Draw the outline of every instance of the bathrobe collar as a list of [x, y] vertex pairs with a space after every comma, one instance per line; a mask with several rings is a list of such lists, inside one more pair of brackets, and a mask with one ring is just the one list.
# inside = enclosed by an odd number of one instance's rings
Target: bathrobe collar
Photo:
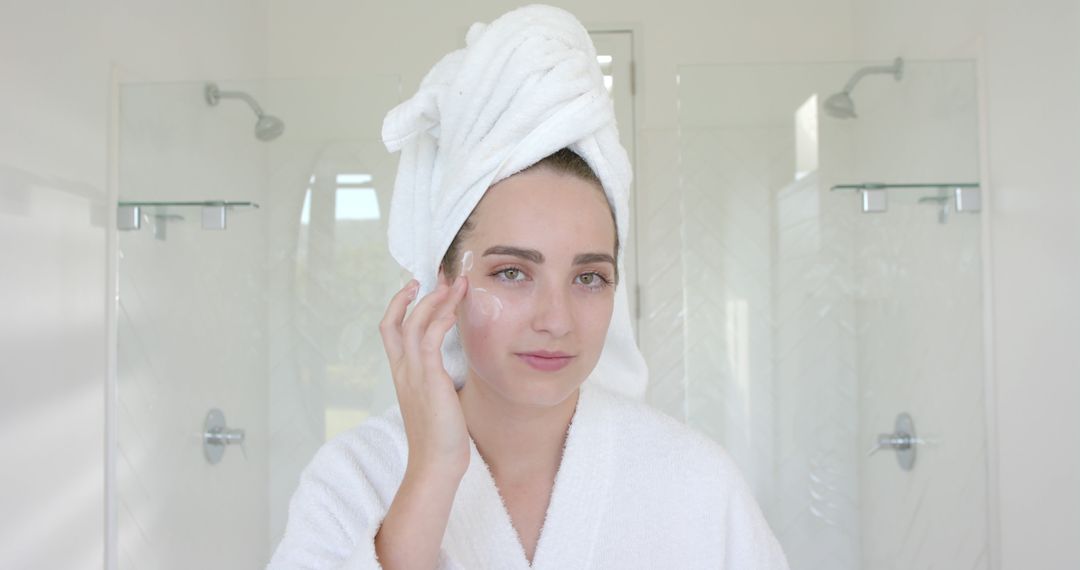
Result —
[[459, 486], [450, 515], [444, 546], [454, 560], [464, 568], [491, 568], [552, 570], [573, 567], [589, 567], [609, 496], [613, 470], [613, 453], [614, 433], [601, 389], [588, 381], [582, 385], [576, 409], [570, 424], [562, 458], [555, 480], [544, 523], [531, 567], [526, 558], [525, 553], [489, 468], [470, 436], [471, 458], [469, 467]]

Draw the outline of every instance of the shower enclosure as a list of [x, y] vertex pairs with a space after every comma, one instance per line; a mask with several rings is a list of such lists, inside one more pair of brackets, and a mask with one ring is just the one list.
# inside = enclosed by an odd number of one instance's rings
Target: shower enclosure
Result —
[[988, 568], [987, 456], [984, 399], [980, 187], [974, 64], [966, 61], [910, 62], [898, 60], [867, 67], [866, 63], [686, 66], [678, 71], [679, 117], [677, 150], [682, 232], [673, 245], [679, 250], [684, 302], [682, 315], [651, 315], [659, 320], [681, 319], [682, 383], [654, 387], [654, 400], [722, 443], [743, 470], [795, 569]]
[[[902, 62], [902, 73], [889, 75], [886, 62], [828, 64], [689, 66], [678, 69], [678, 129], [637, 131], [636, 264], [641, 293], [638, 334], [651, 371], [648, 401], [722, 443], [744, 472], [795, 569], [988, 568], [987, 469], [983, 383], [981, 225], [974, 67], [970, 62]], [[373, 76], [351, 79], [181, 82], [125, 85], [120, 94], [119, 147], [117, 376], [110, 408], [110, 559], [117, 568], [262, 568], [280, 538], [300, 471], [324, 440], [393, 405], [395, 396], [377, 328], [387, 300], [407, 278], [386, 252], [386, 219], [396, 162], [379, 141], [382, 117], [402, 98], [397, 76]], [[826, 100], [843, 92], [852, 118], [827, 113]]]
[[110, 500], [113, 508], [111, 556], [119, 568], [255, 568], [264, 566], [284, 529], [288, 502], [302, 468], [325, 439], [392, 405], [395, 395], [376, 326], [387, 298], [400, 287], [399, 271], [386, 249], [386, 215], [396, 161], [378, 139], [383, 114], [401, 100], [396, 76], [373, 76], [346, 80], [219, 81], [215, 87], [249, 101], [208, 100], [212, 82], [128, 84], [121, 91], [119, 137], [119, 224], [118, 364], [111, 433], [115, 471]]

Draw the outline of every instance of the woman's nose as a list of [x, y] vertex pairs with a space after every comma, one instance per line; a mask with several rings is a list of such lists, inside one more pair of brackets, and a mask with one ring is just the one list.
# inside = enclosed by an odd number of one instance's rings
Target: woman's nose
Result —
[[562, 337], [573, 330], [573, 316], [569, 292], [564, 288], [551, 286], [542, 288], [536, 303], [533, 321], [533, 329], [539, 332], [546, 332], [555, 337]]

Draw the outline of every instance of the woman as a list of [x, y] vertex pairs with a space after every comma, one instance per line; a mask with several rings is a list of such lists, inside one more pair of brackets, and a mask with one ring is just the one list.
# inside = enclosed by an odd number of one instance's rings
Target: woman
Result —
[[[388, 148], [404, 150], [391, 209], [390, 246], [395, 257], [417, 277], [392, 298], [380, 327], [400, 405], [325, 444], [307, 468], [292, 501], [286, 532], [271, 568], [656, 568], [786, 569], [782, 552], [733, 464], [714, 442], [639, 402], [646, 372], [631, 335], [625, 292], [619, 288], [620, 248], [628, 232], [629, 163], [617, 137], [611, 105], [587, 33], [570, 14], [548, 6], [528, 6], [470, 30], [466, 49], [448, 55], [425, 78], [417, 95], [391, 112], [383, 129]], [[421, 297], [407, 317], [407, 306]]]

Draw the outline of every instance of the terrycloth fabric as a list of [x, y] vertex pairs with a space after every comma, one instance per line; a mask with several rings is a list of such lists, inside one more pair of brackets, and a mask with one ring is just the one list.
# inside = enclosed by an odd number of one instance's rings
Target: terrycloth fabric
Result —
[[[471, 461], [455, 496], [441, 550], [438, 568], [479, 570], [666, 569], [786, 570], [788, 566], [780, 547], [731, 460], [717, 444], [683, 424], [635, 400], [586, 384], [582, 388], [531, 567], [491, 474], [471, 439]], [[268, 568], [276, 570], [312, 569], [365, 570], [379, 568], [372, 541], [399, 487], [407, 462], [407, 442], [399, 408], [395, 407], [326, 443], [305, 470], [290, 506], [286, 532]]]
[[[615, 214], [618, 236], [625, 252], [629, 234], [629, 195], [632, 172], [627, 154], [619, 141], [612, 102], [587, 31], [568, 11], [546, 5], [530, 5], [509, 12], [487, 25], [478, 22], [467, 31], [466, 46], [443, 57], [424, 78], [416, 95], [391, 110], [384, 120], [382, 137], [389, 152], [402, 151], [389, 214], [389, 249], [394, 258], [420, 282], [419, 297], [435, 289], [439, 262], [464, 222], [490, 186], [565, 147], [583, 157], [599, 177]], [[615, 307], [603, 351], [593, 376], [613, 390], [638, 399], [644, 396], [647, 377], [646, 365], [634, 341], [625, 286], [616, 289]], [[443, 363], [459, 390], [465, 379], [466, 363], [456, 327], [448, 333], [443, 346]], [[621, 253], [618, 260], [620, 275], [624, 273]]]

